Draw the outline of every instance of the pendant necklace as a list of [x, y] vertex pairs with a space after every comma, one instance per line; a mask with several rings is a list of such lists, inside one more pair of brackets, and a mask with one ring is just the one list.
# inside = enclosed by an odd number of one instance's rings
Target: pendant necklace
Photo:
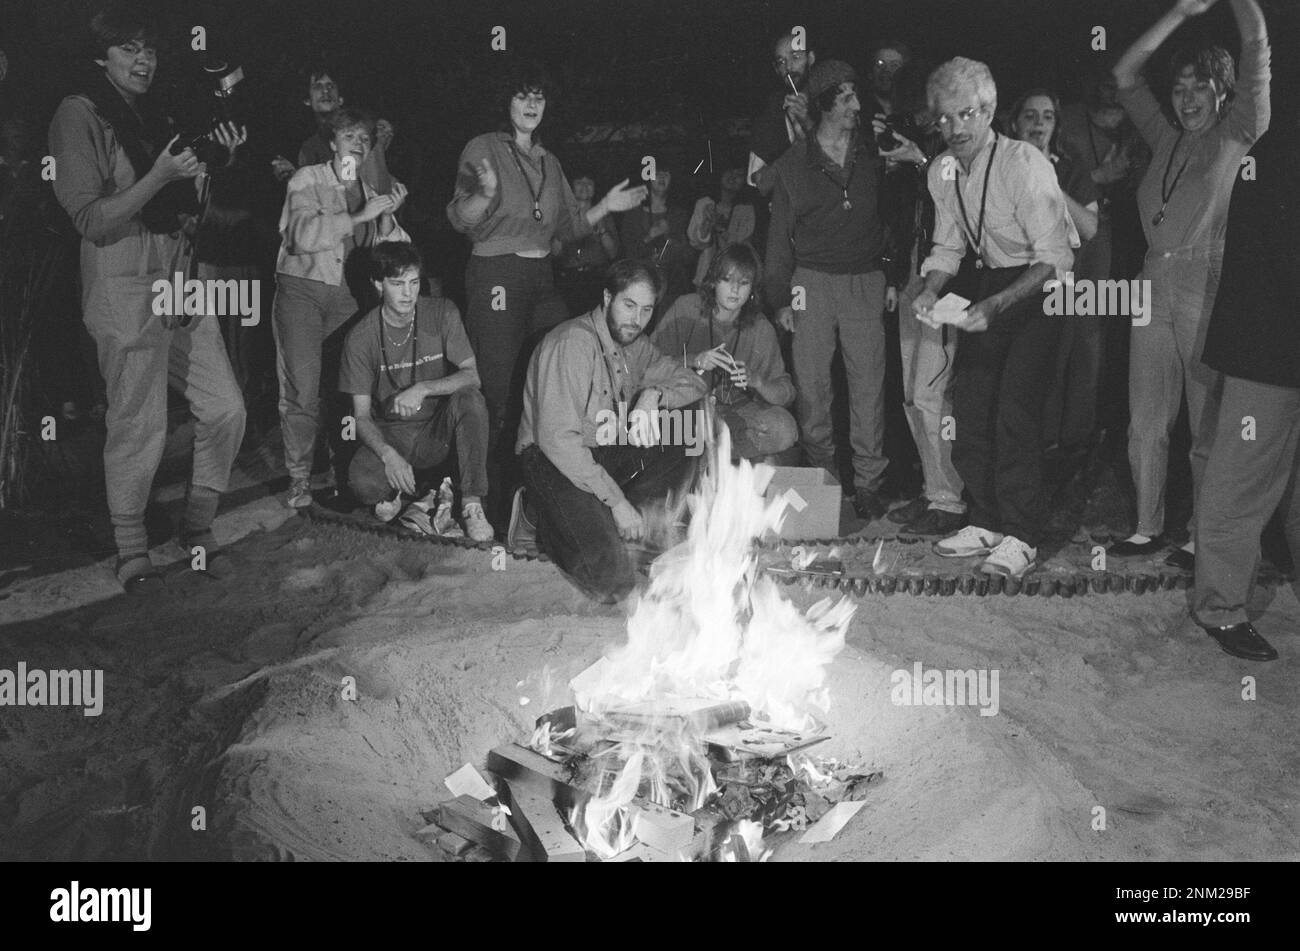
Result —
[[1161, 197], [1162, 203], [1160, 209], [1152, 219], [1153, 226], [1160, 226], [1166, 217], [1165, 209], [1185, 170], [1191, 157], [1191, 147], [1171, 185], [1167, 181], [1177, 149], [1182, 140], [1185, 130], [1180, 129], [1178, 136], [1168, 160], [1162, 177], [1161, 190]]
[[533, 207], [532, 216], [536, 222], [541, 222], [543, 217], [540, 207], [540, 198], [545, 186], [547, 173], [544, 154], [540, 159], [541, 171], [541, 178], [538, 186], [535, 190], [530, 178], [524, 169], [517, 144], [512, 139], [510, 142], [512, 154], [516, 165], [528, 188], [533, 201]]
[[821, 167], [822, 172], [835, 184], [841, 188], [842, 194], [842, 207], [847, 211], [852, 210], [853, 205], [849, 197], [849, 192], [856, 167], [856, 155], [853, 148], [854, 143], [851, 142], [846, 157], [846, 162], [853, 153], [853, 163], [847, 166], [847, 175], [845, 180], [841, 185], [825, 166]]
[[982, 191], [980, 211], [977, 230], [971, 228], [967, 215], [960, 179], [960, 168], [954, 179], [955, 188], [964, 226], [967, 232], [968, 237], [974, 236], [974, 246], [977, 253], [975, 267], [982, 270], [984, 266], [982, 251], [985, 215], [987, 204], [987, 196], [992, 167], [998, 146], [998, 133], [994, 131], [994, 141], [986, 169]]

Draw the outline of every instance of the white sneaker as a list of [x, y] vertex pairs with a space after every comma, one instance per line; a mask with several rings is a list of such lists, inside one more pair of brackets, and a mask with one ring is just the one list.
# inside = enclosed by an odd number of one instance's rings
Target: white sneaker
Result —
[[391, 500], [381, 501], [375, 504], [373, 508], [374, 514], [377, 519], [386, 524], [396, 517], [402, 508], [402, 502], [400, 496]]
[[435, 532], [443, 537], [464, 537], [464, 533], [456, 523], [452, 513], [454, 502], [454, 491], [450, 477], [444, 477], [438, 489], [430, 493], [426, 500], [430, 503], [430, 508], [436, 507], [432, 522]]
[[990, 554], [1004, 539], [1003, 534], [973, 525], [968, 525], [949, 537], [934, 543], [933, 550], [943, 557], [968, 557]]
[[1027, 570], [1036, 563], [1037, 549], [1010, 535], [1004, 537], [1000, 544], [990, 553], [981, 566], [981, 571], [986, 574], [995, 575], [1018, 579], [1024, 575]]
[[462, 507], [462, 520], [467, 534], [474, 542], [485, 542], [493, 540], [495, 533], [493, 528], [486, 518], [481, 503], [470, 503]]

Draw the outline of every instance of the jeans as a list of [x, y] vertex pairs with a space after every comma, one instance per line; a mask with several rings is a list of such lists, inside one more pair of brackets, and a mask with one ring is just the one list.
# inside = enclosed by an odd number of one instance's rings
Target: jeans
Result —
[[716, 408], [718, 415], [728, 428], [731, 438], [733, 456], [750, 460], [782, 452], [794, 445], [798, 437], [798, 430], [794, 418], [785, 408], [771, 405], [760, 399], [743, 399], [731, 404], [718, 404]]
[[[487, 492], [486, 456], [488, 423], [486, 406], [481, 391], [468, 386], [445, 397], [434, 398], [434, 411], [428, 420], [375, 421], [385, 440], [418, 472], [441, 466], [455, 448], [462, 497], [482, 498]], [[353, 458], [349, 470], [348, 483], [359, 502], [369, 505], [392, 498], [394, 490], [388, 482], [383, 461], [370, 447], [362, 445]]]
[[321, 387], [324, 382], [327, 401], [341, 409], [338, 391], [338, 371], [346, 325], [359, 309], [346, 285], [337, 286], [279, 273], [273, 309], [273, 328], [277, 351], [277, 369], [280, 385], [279, 409], [281, 420], [286, 466], [292, 480], [310, 478], [321, 411]]
[[[534, 444], [521, 452], [522, 471], [537, 518], [540, 544], [560, 568], [591, 598], [608, 603], [618, 602], [636, 587], [636, 573], [624, 542], [619, 535], [611, 509], [592, 494], [576, 487]], [[629, 502], [640, 510], [643, 506], [688, 488], [694, 477], [697, 460], [685, 454], [685, 447], [663, 447], [601, 446], [590, 450], [596, 462], [604, 467], [619, 484]]]
[[[957, 432], [951, 458], [971, 498], [970, 524], [1010, 535], [1036, 548], [1041, 540], [1047, 512], [1042, 477], [1043, 445], [1041, 438], [1044, 394], [1055, 370], [1060, 319], [1043, 315], [1043, 296], [1036, 294], [996, 316], [989, 330], [975, 333], [962, 332], [957, 354], [952, 400]], [[1022, 268], [983, 269], [979, 301], [1012, 283], [1023, 272]]]

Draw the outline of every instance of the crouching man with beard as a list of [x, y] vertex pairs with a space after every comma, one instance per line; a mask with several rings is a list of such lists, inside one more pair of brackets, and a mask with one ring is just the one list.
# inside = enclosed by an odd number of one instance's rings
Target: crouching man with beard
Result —
[[[606, 603], [617, 603], [637, 584], [632, 561], [624, 543], [640, 540], [647, 533], [642, 508], [690, 486], [697, 461], [680, 446], [664, 446], [657, 425], [660, 409], [677, 409], [700, 400], [707, 393], [704, 381], [677, 361], [661, 354], [643, 334], [662, 289], [662, 277], [649, 261], [625, 260], [610, 267], [600, 308], [556, 326], [542, 341], [531, 359], [525, 385], [523, 414], [515, 450], [521, 457], [530, 506], [535, 510], [541, 545], [557, 564], [587, 595]], [[610, 418], [631, 420], [626, 438], [608, 439]]]

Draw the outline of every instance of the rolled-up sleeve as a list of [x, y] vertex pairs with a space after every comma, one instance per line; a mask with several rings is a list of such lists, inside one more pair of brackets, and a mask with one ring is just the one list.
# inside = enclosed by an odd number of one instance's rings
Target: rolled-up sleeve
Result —
[[595, 340], [584, 340], [573, 335], [554, 334], [542, 341], [537, 352], [536, 374], [538, 403], [535, 424], [537, 445], [558, 470], [578, 488], [594, 495], [611, 509], [626, 499], [617, 483], [605, 468], [597, 463], [583, 441], [583, 423], [585, 418], [587, 395], [591, 389], [595, 361], [603, 359], [594, 352]]
[[1024, 164], [1008, 162], [1005, 169], [1013, 198], [1014, 214], [1023, 231], [1031, 256], [1030, 263], [1044, 263], [1053, 267], [1056, 279], [1063, 281], [1073, 265], [1074, 257], [1069, 238], [1068, 210], [1053, 167], [1048, 159], [1036, 150], [1025, 150], [1022, 154], [1028, 157]]
[[957, 274], [966, 251], [966, 239], [956, 219], [956, 201], [954, 184], [943, 179], [942, 168], [951, 166], [955, 159], [946, 154], [932, 161], [928, 171], [927, 184], [935, 206], [935, 222], [931, 252], [922, 264], [920, 272], [923, 276], [932, 271], [937, 271], [953, 276]]

